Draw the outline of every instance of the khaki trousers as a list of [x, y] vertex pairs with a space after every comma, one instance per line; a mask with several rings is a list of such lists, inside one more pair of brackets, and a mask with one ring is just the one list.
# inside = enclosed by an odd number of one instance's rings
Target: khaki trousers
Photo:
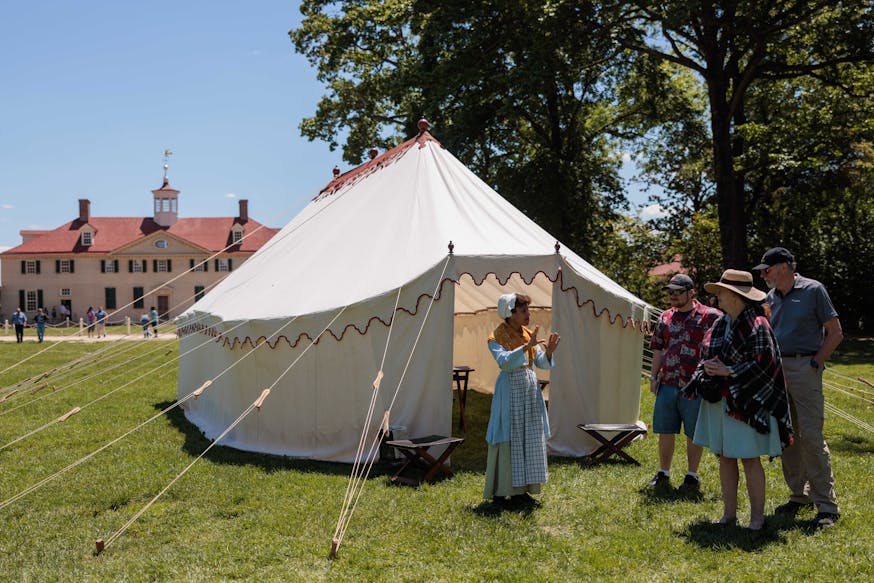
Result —
[[829, 449], [823, 437], [824, 413], [824, 399], [822, 383], [822, 369], [814, 369], [809, 365], [810, 357], [787, 357], [782, 361], [788, 392], [795, 442], [783, 451], [782, 467], [785, 480], [792, 493], [790, 500], [803, 504], [814, 503], [820, 512], [838, 513]]

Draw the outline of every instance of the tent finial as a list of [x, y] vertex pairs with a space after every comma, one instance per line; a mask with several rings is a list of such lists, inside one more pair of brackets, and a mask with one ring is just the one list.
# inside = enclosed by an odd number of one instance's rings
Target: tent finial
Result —
[[335, 166], [333, 169], [332, 174], [333, 172], [333, 177], [336, 178], [340, 175], [340, 170], [338, 166]]
[[417, 127], [418, 127], [420, 133], [422, 133], [428, 130], [430, 126], [430, 124], [426, 118], [422, 117], [417, 123]]
[[449, 254], [452, 255], [453, 255], [454, 249], [454, 245], [451, 239], [448, 245]]
[[561, 246], [559, 242], [556, 241], [555, 245], [554, 246], [556, 254], [558, 254], [560, 250]]

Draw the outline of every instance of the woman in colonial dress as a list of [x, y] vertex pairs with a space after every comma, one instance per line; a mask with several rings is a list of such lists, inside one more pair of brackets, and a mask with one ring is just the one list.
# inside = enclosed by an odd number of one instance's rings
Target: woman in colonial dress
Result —
[[561, 338], [553, 331], [546, 341], [536, 339], [540, 327], [528, 330], [530, 297], [522, 294], [505, 294], [498, 299], [498, 315], [504, 320], [489, 337], [488, 346], [501, 371], [496, 382], [487, 432], [488, 452], [484, 497], [502, 504], [508, 495], [513, 503], [532, 501], [530, 494], [540, 494], [542, 484], [547, 481], [546, 441], [549, 436], [548, 418], [542, 394], [533, 367], [548, 369], [554, 367], [553, 354]]
[[767, 295], [754, 287], [751, 272], [726, 270], [719, 281], [704, 285], [707, 291], [716, 295], [724, 314], [705, 335], [702, 351], [702, 358], [691, 380], [682, 390], [688, 395], [697, 394], [702, 400], [693, 441], [718, 455], [724, 510], [718, 524], [735, 524], [737, 520], [737, 494], [739, 482], [738, 459], [743, 464], [750, 504], [749, 530], [758, 531], [764, 527], [765, 475], [759, 456], [777, 457], [792, 441], [793, 433], [784, 378], [778, 345], [761, 302]]

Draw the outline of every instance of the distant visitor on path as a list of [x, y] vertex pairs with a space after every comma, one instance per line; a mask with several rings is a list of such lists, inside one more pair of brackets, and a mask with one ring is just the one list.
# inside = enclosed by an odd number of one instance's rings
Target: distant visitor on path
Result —
[[826, 361], [843, 339], [842, 326], [826, 289], [819, 281], [804, 277], [796, 272], [796, 264], [794, 255], [782, 246], [767, 251], [754, 269], [759, 271], [770, 290], [767, 296], [771, 309], [771, 321], [782, 356], [792, 417], [796, 431], [796, 442], [783, 453], [782, 464], [784, 478], [791, 491], [790, 501], [775, 508], [777, 513], [795, 516], [801, 508], [815, 504], [818, 512], [808, 525], [813, 528], [827, 528], [833, 526], [840, 516], [835, 491], [829, 449], [823, 437], [824, 413], [823, 372]]
[[23, 343], [24, 328], [27, 322], [27, 315], [18, 307], [12, 317], [12, 322], [15, 329], [16, 339], [17, 343]]
[[150, 320], [149, 314], [143, 313], [141, 316], [140, 321], [143, 331], [143, 338], [149, 338], [150, 336], [149, 330]]
[[37, 335], [39, 343], [42, 343], [44, 339], [45, 329], [48, 318], [43, 309], [44, 308], [38, 308], [37, 313], [34, 319], [36, 326]]
[[687, 472], [680, 487], [694, 494], [700, 491], [700, 480], [697, 473], [703, 449], [693, 442], [700, 404], [700, 400], [694, 395], [687, 398], [679, 391], [690, 379], [699, 361], [700, 352], [705, 333], [721, 315], [720, 310], [703, 305], [695, 299], [696, 293], [693, 280], [686, 274], [675, 274], [664, 287], [671, 307], [663, 312], [656, 323], [651, 339], [652, 359], [650, 390], [655, 396], [652, 430], [658, 437], [659, 469], [647, 485], [653, 488], [663, 489], [670, 485], [670, 476], [676, 438], [682, 427], [686, 436]]
[[87, 310], [85, 315], [87, 334], [88, 338], [92, 338], [94, 332], [96, 321], [96, 316], [92, 306], [89, 306]]
[[106, 311], [102, 307], [98, 307], [97, 311], [95, 313], [97, 328], [96, 327], [98, 338], [106, 336], [106, 319], [108, 315]]
[[705, 289], [717, 296], [719, 305], [725, 313], [706, 333], [700, 362], [684, 392], [687, 396], [696, 395], [702, 399], [694, 437], [695, 443], [707, 448], [719, 456], [719, 468], [724, 510], [717, 524], [732, 525], [737, 523], [737, 497], [739, 482], [738, 458], [742, 461], [750, 504], [749, 530], [758, 531], [764, 527], [765, 475], [759, 456], [777, 457], [793, 440], [786, 389], [777, 341], [760, 302], [765, 299], [765, 293], [753, 287], [752, 273], [729, 269], [724, 272], [718, 282], [705, 284]]
[[150, 311], [150, 317], [153, 335], [156, 339], [158, 336], [158, 332], [159, 314], [155, 306], [151, 306]]
[[521, 294], [506, 294], [499, 297], [497, 311], [504, 322], [496, 328], [488, 340], [488, 347], [501, 370], [496, 382], [487, 431], [488, 453], [484, 497], [500, 504], [518, 505], [534, 502], [530, 495], [541, 493], [541, 485], [547, 481], [546, 441], [550, 434], [546, 409], [533, 366], [548, 370], [554, 366], [553, 354], [560, 341], [560, 336], [553, 331], [545, 342], [537, 339], [539, 327], [530, 330], [526, 327], [530, 321], [529, 306], [531, 297]]

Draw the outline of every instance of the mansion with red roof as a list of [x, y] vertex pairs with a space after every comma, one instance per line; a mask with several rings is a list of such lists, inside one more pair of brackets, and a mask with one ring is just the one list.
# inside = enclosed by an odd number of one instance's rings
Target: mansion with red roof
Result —
[[21, 230], [22, 243], [0, 254], [0, 268], [3, 274], [2, 313], [7, 319], [19, 306], [26, 312], [30, 322], [40, 306], [51, 316], [53, 309], [77, 322], [90, 307], [103, 307], [109, 314], [109, 322], [118, 322], [128, 315], [135, 322], [154, 305], [165, 320], [180, 314], [269, 240], [279, 229], [265, 227], [248, 216], [248, 200], [240, 200], [238, 217], [178, 218], [179, 191], [170, 187], [166, 173], [162, 187], [153, 191], [153, 217], [92, 217], [89, 199], [79, 199], [79, 217], [53, 230]]

